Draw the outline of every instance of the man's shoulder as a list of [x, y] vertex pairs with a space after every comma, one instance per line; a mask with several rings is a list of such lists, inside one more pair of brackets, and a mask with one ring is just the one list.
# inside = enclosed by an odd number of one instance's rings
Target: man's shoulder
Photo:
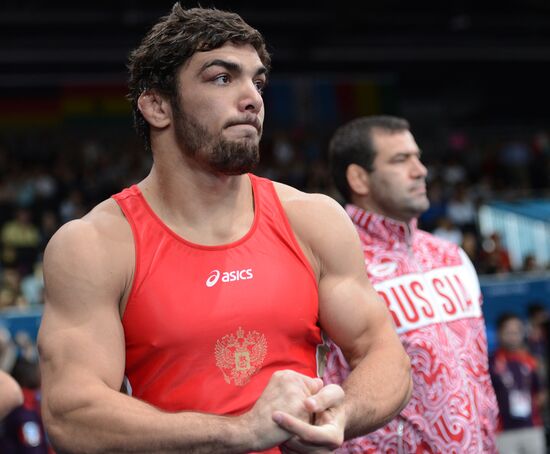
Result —
[[[102, 202], [81, 218], [69, 221], [59, 228], [50, 240], [44, 252], [44, 275], [49, 287], [49, 292], [58, 295], [65, 295], [68, 287], [62, 282], [71, 282], [71, 289], [89, 289], [91, 281], [94, 288], [115, 289], [114, 294], [121, 295], [131, 278], [134, 262], [134, 247], [131, 229], [114, 200], [109, 199]], [[52, 301], [51, 296], [48, 301]]]
[[121, 227], [124, 223], [125, 219], [120, 208], [114, 199], [109, 198], [94, 206], [90, 211], [80, 218], [69, 221], [61, 226], [58, 232], [65, 235], [76, 234], [82, 231], [91, 231], [95, 230], [99, 233], [112, 231], [113, 228]]
[[342, 229], [348, 229], [353, 226], [351, 220], [341, 205], [334, 199], [326, 194], [316, 193], [307, 193], [290, 186], [280, 183], [274, 182], [275, 191], [294, 231], [299, 235], [330, 235], [331, 231]]
[[273, 184], [278, 197], [285, 210], [292, 210], [296, 209], [300, 212], [304, 210], [313, 212], [318, 210], [322, 210], [324, 214], [329, 214], [333, 213], [334, 215], [345, 214], [345, 212], [343, 208], [336, 200], [325, 194], [319, 193], [309, 193], [305, 192], [283, 183], [273, 181]]
[[54, 251], [67, 251], [74, 254], [80, 251], [91, 249], [97, 251], [104, 249], [109, 249], [116, 246], [131, 233], [130, 228], [116, 202], [111, 198], [101, 202], [93, 208], [86, 214], [80, 218], [68, 221], [60, 227], [50, 240], [46, 249], [46, 253]]

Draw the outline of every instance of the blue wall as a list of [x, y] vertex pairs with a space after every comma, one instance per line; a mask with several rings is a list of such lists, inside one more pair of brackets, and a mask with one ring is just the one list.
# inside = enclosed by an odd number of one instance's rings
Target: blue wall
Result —
[[484, 276], [480, 277], [480, 283], [484, 299], [483, 312], [485, 317], [487, 328], [487, 335], [489, 343], [489, 349], [493, 350], [496, 343], [496, 322], [500, 314], [504, 312], [512, 312], [523, 318], [527, 318], [527, 308], [530, 304], [535, 303], [542, 304], [550, 310], [550, 273], [542, 274], [526, 274], [495, 276]]

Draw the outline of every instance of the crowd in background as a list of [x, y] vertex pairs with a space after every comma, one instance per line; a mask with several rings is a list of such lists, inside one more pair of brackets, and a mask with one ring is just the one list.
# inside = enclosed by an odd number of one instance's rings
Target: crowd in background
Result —
[[[137, 138], [130, 134], [86, 132], [60, 134], [49, 130], [35, 134], [0, 134], [0, 368], [11, 373], [27, 391], [25, 408], [28, 414], [38, 414], [40, 381], [36, 345], [26, 332], [12, 333], [2, 324], [2, 312], [40, 307], [43, 301], [42, 255], [45, 247], [51, 237], [62, 224], [82, 216], [102, 200], [143, 178], [153, 159], [143, 149]], [[449, 134], [445, 143], [423, 151], [423, 159], [429, 170], [428, 189], [431, 207], [419, 220], [420, 227], [463, 247], [472, 260], [479, 274], [544, 271], [550, 269], [550, 263], [536, 263], [534, 256], [526, 258], [520, 268], [512, 266], [507, 248], [497, 231], [485, 237], [480, 233], [477, 216], [480, 205], [494, 198], [507, 199], [515, 197], [544, 197], [550, 185], [550, 140], [547, 132], [492, 141], [476, 141], [464, 133]], [[332, 183], [326, 157], [327, 138], [297, 130], [290, 133], [271, 133], [264, 138], [261, 148], [262, 158], [257, 174], [291, 185], [307, 192], [322, 192], [342, 201]], [[43, 434], [38, 426], [30, 434], [29, 443], [36, 443], [35, 452], [48, 452]], [[5, 448], [6, 438], [10, 433], [5, 422], [0, 428], [0, 451]], [[539, 333], [539, 343], [534, 345], [533, 356], [547, 355], [541, 348]], [[535, 329], [532, 322], [529, 326], [531, 337]]]

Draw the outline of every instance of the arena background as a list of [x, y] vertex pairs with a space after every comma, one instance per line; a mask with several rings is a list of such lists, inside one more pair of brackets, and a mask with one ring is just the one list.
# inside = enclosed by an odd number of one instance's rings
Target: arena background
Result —
[[[438, 231], [465, 245], [481, 276], [490, 347], [494, 347], [494, 323], [499, 314], [510, 309], [526, 319], [528, 306], [539, 304], [550, 310], [550, 126], [549, 122], [550, 4], [547, 0], [457, 1], [443, 2], [390, 0], [375, 2], [300, 2], [204, 1], [200, 4], [235, 11], [264, 34], [273, 57], [272, 72], [265, 96], [267, 114], [259, 173], [308, 191], [324, 192], [340, 200], [327, 175], [326, 153], [328, 137], [340, 123], [359, 115], [387, 113], [408, 118], [430, 171], [429, 187], [432, 209], [420, 220], [423, 227], [434, 232], [443, 216], [451, 225]], [[173, 1], [139, 1], [49, 2], [33, 1], [5, 1], [0, 4], [0, 227], [1, 231], [0, 324], [13, 337], [1, 347], [35, 359], [35, 338], [41, 315], [41, 253], [49, 237], [62, 223], [79, 216], [101, 200], [142, 177], [151, 160], [133, 133], [126, 93], [126, 57], [154, 21], [169, 11]], [[31, 218], [14, 221], [22, 210]]]

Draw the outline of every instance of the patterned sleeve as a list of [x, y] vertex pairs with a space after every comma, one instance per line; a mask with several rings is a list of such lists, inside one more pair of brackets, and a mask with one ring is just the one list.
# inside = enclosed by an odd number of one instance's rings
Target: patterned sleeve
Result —
[[325, 342], [328, 348], [328, 353], [327, 360], [323, 375], [322, 377], [325, 384], [340, 384], [347, 378], [351, 371], [351, 370], [343, 354], [340, 349], [328, 336], [325, 340]]

